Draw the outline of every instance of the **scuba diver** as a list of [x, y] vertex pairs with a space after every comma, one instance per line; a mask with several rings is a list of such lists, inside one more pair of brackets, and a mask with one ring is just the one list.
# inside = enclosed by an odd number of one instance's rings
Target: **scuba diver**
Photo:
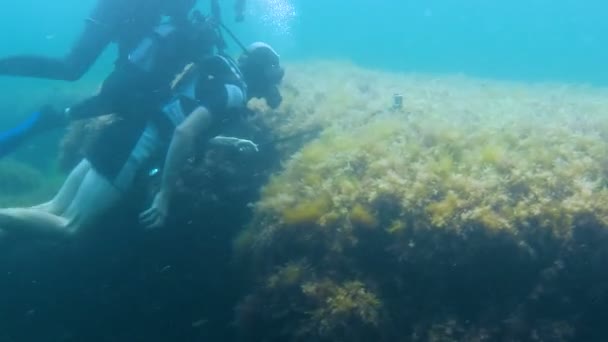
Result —
[[22, 143], [35, 135], [45, 131], [63, 126], [72, 120], [77, 120], [115, 113], [123, 116], [144, 115], [156, 109], [162, 103], [170, 98], [170, 81], [188, 64], [194, 62], [203, 56], [212, 54], [219, 41], [217, 29], [210, 20], [197, 11], [192, 14], [192, 19], [177, 25], [171, 22], [159, 24], [146, 35], [141, 40], [127, 55], [126, 59], [117, 63], [114, 69], [104, 81], [98, 93], [62, 111], [58, 111], [50, 106], [45, 106], [16, 127], [0, 133], [0, 157], [12, 152]]
[[[169, 212], [170, 202], [179, 179], [179, 173], [189, 156], [194, 152], [195, 142], [202, 135], [205, 141], [223, 131], [230, 122], [239, 119], [243, 112], [247, 112], [245, 106], [250, 98], [263, 98], [271, 108], [277, 108], [283, 101], [278, 87], [284, 76], [284, 70], [280, 65], [279, 56], [272, 47], [265, 43], [257, 42], [249, 46], [240, 57], [237, 65], [226, 56], [220, 54], [192, 68], [176, 86], [176, 99], [166, 106], [164, 111], [166, 122], [173, 132], [170, 144], [166, 156], [160, 189], [156, 195], [150, 208], [140, 215], [141, 222], [148, 228], [154, 228], [162, 226]], [[232, 144], [240, 149], [251, 148], [257, 150], [257, 146], [251, 141], [226, 137], [223, 144]], [[215, 70], [217, 76], [230, 75], [231, 82], [222, 82], [225, 76], [209, 79], [207, 70]]]
[[[165, 5], [164, 12], [172, 14], [172, 21], [165, 23], [156, 23], [156, 26], [138, 25], [148, 28], [148, 32], [139, 32], [131, 37], [140, 36], [139, 42], [118, 45], [123, 48], [114, 70], [105, 80], [98, 94], [62, 111], [58, 111], [49, 106], [44, 106], [19, 125], [7, 131], [0, 131], [0, 158], [10, 153], [29, 138], [42, 132], [62, 126], [69, 121], [94, 117], [115, 112], [124, 113], [128, 111], [126, 107], [136, 108], [141, 114], [148, 108], [154, 108], [168, 96], [170, 79], [197, 56], [203, 55], [203, 49], [207, 49], [207, 53], [211, 53], [214, 46], [222, 48], [224, 44], [217, 24], [224, 27], [219, 19], [221, 15], [218, 0], [211, 0], [211, 16], [205, 17], [195, 11], [193, 20], [188, 20], [188, 12], [197, 0], [172, 0], [171, 5]], [[50, 65], [74, 65], [56, 60], [51, 63], [42, 62], [51, 60], [40, 57], [14, 57], [0, 62], [0, 74], [4, 73], [2, 63], [11, 64], [20, 61], [30, 61], [23, 64]], [[237, 0], [237, 20], [242, 19], [244, 8], [244, 0]], [[111, 2], [106, 1], [104, 6], [108, 7]], [[98, 8], [95, 12], [106, 12]]]
[[17, 56], [0, 59], [0, 75], [21, 76], [63, 80], [73, 81], [79, 79], [91, 66], [110, 43], [117, 42], [119, 55], [113, 72], [106, 80], [100, 94], [75, 106], [76, 110], [60, 112], [49, 106], [44, 106], [29, 116], [24, 122], [9, 130], [0, 132], [0, 158], [13, 151], [32, 136], [48, 130], [63, 126], [67, 121], [106, 114], [113, 109], [109, 104], [124, 95], [126, 88], [130, 87], [128, 94], [136, 92], [143, 93], [141, 86], [136, 83], [142, 79], [136, 77], [123, 85], [130, 77], [124, 70], [132, 65], [131, 54], [146, 35], [160, 26], [162, 16], [170, 16], [170, 26], [181, 27], [187, 23], [189, 13], [197, 0], [99, 0], [87, 21], [84, 30], [67, 55], [62, 58], [50, 58], [42, 56]]
[[245, 149], [256, 150], [257, 146], [252, 141], [218, 135], [247, 115], [246, 102], [253, 97], [261, 97], [274, 106], [278, 106], [282, 100], [278, 88], [285, 72], [279, 62], [279, 56], [268, 44], [256, 43], [250, 46], [236, 62], [221, 52], [201, 59], [187, 68], [173, 87], [173, 98], [153, 115], [149, 116], [144, 126], [134, 130], [130, 127], [118, 125], [118, 136], [130, 135], [134, 137], [129, 144], [103, 137], [98, 138], [97, 144], [88, 151], [86, 156], [70, 174], [57, 195], [49, 202], [29, 208], [0, 209], [0, 228], [7, 233], [28, 233], [36, 235], [71, 236], [90, 224], [102, 214], [120, 202], [133, 185], [136, 174], [143, 169], [147, 162], [165, 143], [169, 146], [166, 152], [160, 189], [154, 198], [151, 207], [140, 215], [141, 223], [150, 228], [162, 226], [167, 215], [181, 169], [191, 155], [198, 140], [212, 144], [233, 146], [241, 150]]
[[80, 79], [88, 70], [110, 43], [114, 42], [118, 44], [119, 52], [118, 63], [126, 58], [129, 51], [154, 27], [160, 23], [162, 16], [169, 16], [173, 22], [179, 22], [187, 20], [188, 14], [195, 5], [196, 0], [98, 0], [92, 12], [86, 21], [84, 29], [67, 54], [61, 58], [52, 58], [41, 56], [22, 55], [0, 59], [0, 75], [32, 77], [39, 78], [72, 81]]

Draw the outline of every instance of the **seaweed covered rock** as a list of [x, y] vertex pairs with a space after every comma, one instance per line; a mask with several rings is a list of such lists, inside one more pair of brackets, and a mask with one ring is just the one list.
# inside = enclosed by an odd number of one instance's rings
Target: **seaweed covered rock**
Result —
[[[375, 292], [360, 281], [346, 280], [340, 281], [326, 277], [318, 277], [304, 259], [288, 263], [275, 269], [262, 285], [256, 294], [246, 298], [238, 307], [238, 320], [243, 340], [284, 340], [285, 336], [290, 336], [290, 340], [299, 341], [371, 341], [381, 339], [383, 314], [382, 305]], [[268, 315], [260, 314], [261, 307]]]
[[277, 171], [279, 164], [279, 155], [269, 137], [270, 131], [260, 122], [255, 118], [251, 121], [246, 121], [234, 126], [223, 134], [227, 136], [232, 136], [251, 140], [259, 144], [259, 152], [240, 152], [232, 147], [221, 147], [202, 145], [190, 159], [182, 170], [174, 202], [180, 204], [172, 211], [177, 216], [181, 217], [181, 221], [189, 221], [193, 224], [199, 222], [201, 226], [205, 226], [208, 221], [226, 222], [231, 232], [235, 233], [247, 221], [249, 217], [241, 217], [242, 221], [235, 226], [227, 223], [238, 217], [225, 218], [226, 213], [250, 215], [251, 211], [247, 204], [256, 201], [259, 197], [259, 189], [266, 183], [272, 172]]
[[[593, 311], [608, 304], [608, 275], [603, 268], [608, 262], [608, 127], [604, 118], [608, 108], [608, 94], [605, 90], [562, 85], [529, 85], [471, 79], [459, 76], [390, 75], [332, 63], [314, 63], [299, 66], [288, 74], [286, 103], [280, 108], [284, 115], [269, 123], [278, 135], [289, 136], [319, 125], [325, 127], [323, 134], [293, 155], [263, 189], [261, 199], [255, 206], [255, 217], [236, 242], [238, 256], [245, 256], [257, 285], [239, 307], [237, 320], [246, 341], [429, 341], [542, 340], [601, 339], [601, 326]], [[393, 93], [405, 93], [404, 108], [391, 107]]]

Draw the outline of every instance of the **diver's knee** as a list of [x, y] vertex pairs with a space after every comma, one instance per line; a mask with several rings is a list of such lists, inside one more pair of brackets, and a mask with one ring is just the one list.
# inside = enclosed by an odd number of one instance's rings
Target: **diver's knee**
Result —
[[63, 79], [69, 82], [73, 82], [77, 81], [83, 76], [84, 72], [83, 70], [77, 67], [73, 66], [68, 66], [64, 71]]
[[66, 237], [72, 237], [78, 234], [82, 226], [82, 223], [77, 220], [68, 220], [63, 228]]
[[76, 216], [72, 218], [68, 218], [65, 222], [64, 230], [67, 236], [73, 236], [79, 234], [83, 229], [87, 229], [91, 226], [95, 224], [96, 215], [91, 215], [81, 212]]
[[22, 215], [23, 209], [21, 208], [1, 208], [0, 211], [0, 220], [1, 218], [10, 219], [20, 219]]
[[71, 82], [79, 80], [86, 72], [88, 68], [86, 64], [81, 61], [82, 57], [78, 54], [73, 52], [63, 58], [62, 61], [61, 77], [63, 80]]

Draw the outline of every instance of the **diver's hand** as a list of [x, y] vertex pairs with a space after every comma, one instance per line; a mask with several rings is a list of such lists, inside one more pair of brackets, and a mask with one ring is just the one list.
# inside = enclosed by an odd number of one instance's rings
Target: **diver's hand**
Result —
[[215, 145], [226, 146], [236, 148], [240, 152], [258, 152], [259, 150], [258, 145], [254, 143], [254, 142], [250, 140], [233, 137], [218, 136], [212, 139], [211, 138], [211, 143]]
[[146, 228], [151, 229], [158, 228], [163, 226], [167, 217], [169, 209], [169, 201], [167, 196], [161, 191], [156, 194], [156, 195], [150, 208], [140, 214], [139, 219], [141, 224], [143, 224]]
[[259, 150], [258, 145], [253, 142], [253, 141], [245, 139], [238, 139], [237, 137], [237, 140], [234, 145], [239, 151], [240, 152], [248, 152], [246, 153], [253, 152], [259, 152]]

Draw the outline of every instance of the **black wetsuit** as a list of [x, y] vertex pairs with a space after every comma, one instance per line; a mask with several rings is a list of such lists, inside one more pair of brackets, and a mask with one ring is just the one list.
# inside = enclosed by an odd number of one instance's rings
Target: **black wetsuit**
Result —
[[42, 56], [26, 55], [16, 56], [0, 59], [0, 75], [21, 76], [72, 81], [81, 78], [111, 42], [118, 43], [119, 51], [119, 60], [126, 58], [126, 54], [149, 32], [159, 23], [163, 15], [171, 14], [180, 20], [186, 17], [191, 7], [185, 6], [181, 12], [168, 13], [169, 5], [180, 0], [100, 0], [86, 22], [85, 28], [67, 55], [62, 58], [51, 58]]

